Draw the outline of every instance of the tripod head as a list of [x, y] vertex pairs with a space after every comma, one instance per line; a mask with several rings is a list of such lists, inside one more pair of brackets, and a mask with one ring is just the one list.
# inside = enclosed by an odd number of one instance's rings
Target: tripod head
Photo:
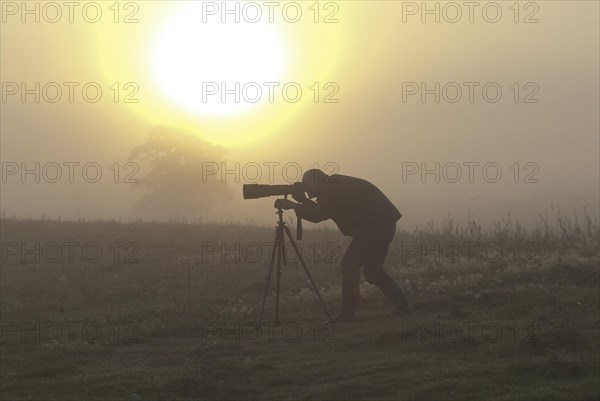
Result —
[[[280, 225], [286, 225], [282, 218], [283, 214], [283, 210], [289, 210], [290, 208], [285, 205], [288, 201], [287, 197], [287, 193], [284, 198], [276, 199], [274, 203], [274, 206], [277, 210], [276, 214], [280, 215], [278, 223]], [[296, 232], [296, 236], [297, 240], [302, 240], [302, 219], [297, 216]]]

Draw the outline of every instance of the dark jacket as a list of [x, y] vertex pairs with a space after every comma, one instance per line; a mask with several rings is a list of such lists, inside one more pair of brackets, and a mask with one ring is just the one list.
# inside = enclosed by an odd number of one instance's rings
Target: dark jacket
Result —
[[399, 220], [402, 215], [386, 196], [373, 184], [365, 180], [343, 175], [336, 174], [329, 177], [320, 187], [316, 202], [305, 200], [296, 209], [297, 216], [308, 221], [315, 222], [332, 219], [344, 235], [352, 236], [360, 230], [365, 228], [371, 224], [394, 223]]

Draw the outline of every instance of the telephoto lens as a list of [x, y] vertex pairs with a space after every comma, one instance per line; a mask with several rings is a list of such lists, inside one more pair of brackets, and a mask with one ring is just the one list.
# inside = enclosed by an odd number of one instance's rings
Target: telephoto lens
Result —
[[283, 196], [292, 194], [298, 191], [298, 186], [293, 184], [282, 185], [254, 184], [243, 184], [243, 199], [256, 199], [265, 197], [276, 196]]

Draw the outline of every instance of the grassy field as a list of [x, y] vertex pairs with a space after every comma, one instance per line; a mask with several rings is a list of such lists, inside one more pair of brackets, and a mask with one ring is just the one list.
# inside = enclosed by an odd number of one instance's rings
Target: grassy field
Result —
[[[2, 219], [1, 312], [0, 395], [3, 400], [190, 400], [194, 399], [479, 400], [600, 400], [599, 228], [597, 220], [566, 218], [553, 211], [540, 216], [539, 227], [527, 230], [507, 218], [485, 229], [473, 221], [432, 223], [410, 232], [398, 230], [386, 263], [388, 272], [402, 284], [414, 308], [413, 317], [389, 318], [390, 306], [379, 291], [361, 279], [361, 305], [356, 323], [323, 324], [327, 319], [290, 247], [281, 279], [281, 323], [274, 324], [274, 295], [268, 299], [266, 325], [259, 331], [255, 325], [264, 288], [274, 229], [249, 226], [170, 223], [67, 222]], [[338, 263], [349, 241], [333, 230], [305, 230], [301, 250], [332, 314], [339, 308], [341, 274]]]

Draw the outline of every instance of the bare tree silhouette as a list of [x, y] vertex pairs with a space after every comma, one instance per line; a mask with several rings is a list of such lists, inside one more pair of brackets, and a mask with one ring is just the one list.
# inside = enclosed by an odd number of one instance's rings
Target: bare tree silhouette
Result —
[[208, 143], [196, 135], [170, 126], [158, 125], [150, 130], [148, 142], [131, 149], [131, 160], [150, 164], [150, 171], [132, 186], [146, 189], [146, 193], [138, 203], [140, 208], [155, 215], [164, 216], [171, 218], [182, 218], [201, 215], [206, 212], [211, 204], [229, 200], [232, 196], [232, 191], [227, 185], [219, 180], [218, 175], [209, 175], [203, 174], [206, 163], [219, 163], [224, 160], [227, 150], [221, 147]]

